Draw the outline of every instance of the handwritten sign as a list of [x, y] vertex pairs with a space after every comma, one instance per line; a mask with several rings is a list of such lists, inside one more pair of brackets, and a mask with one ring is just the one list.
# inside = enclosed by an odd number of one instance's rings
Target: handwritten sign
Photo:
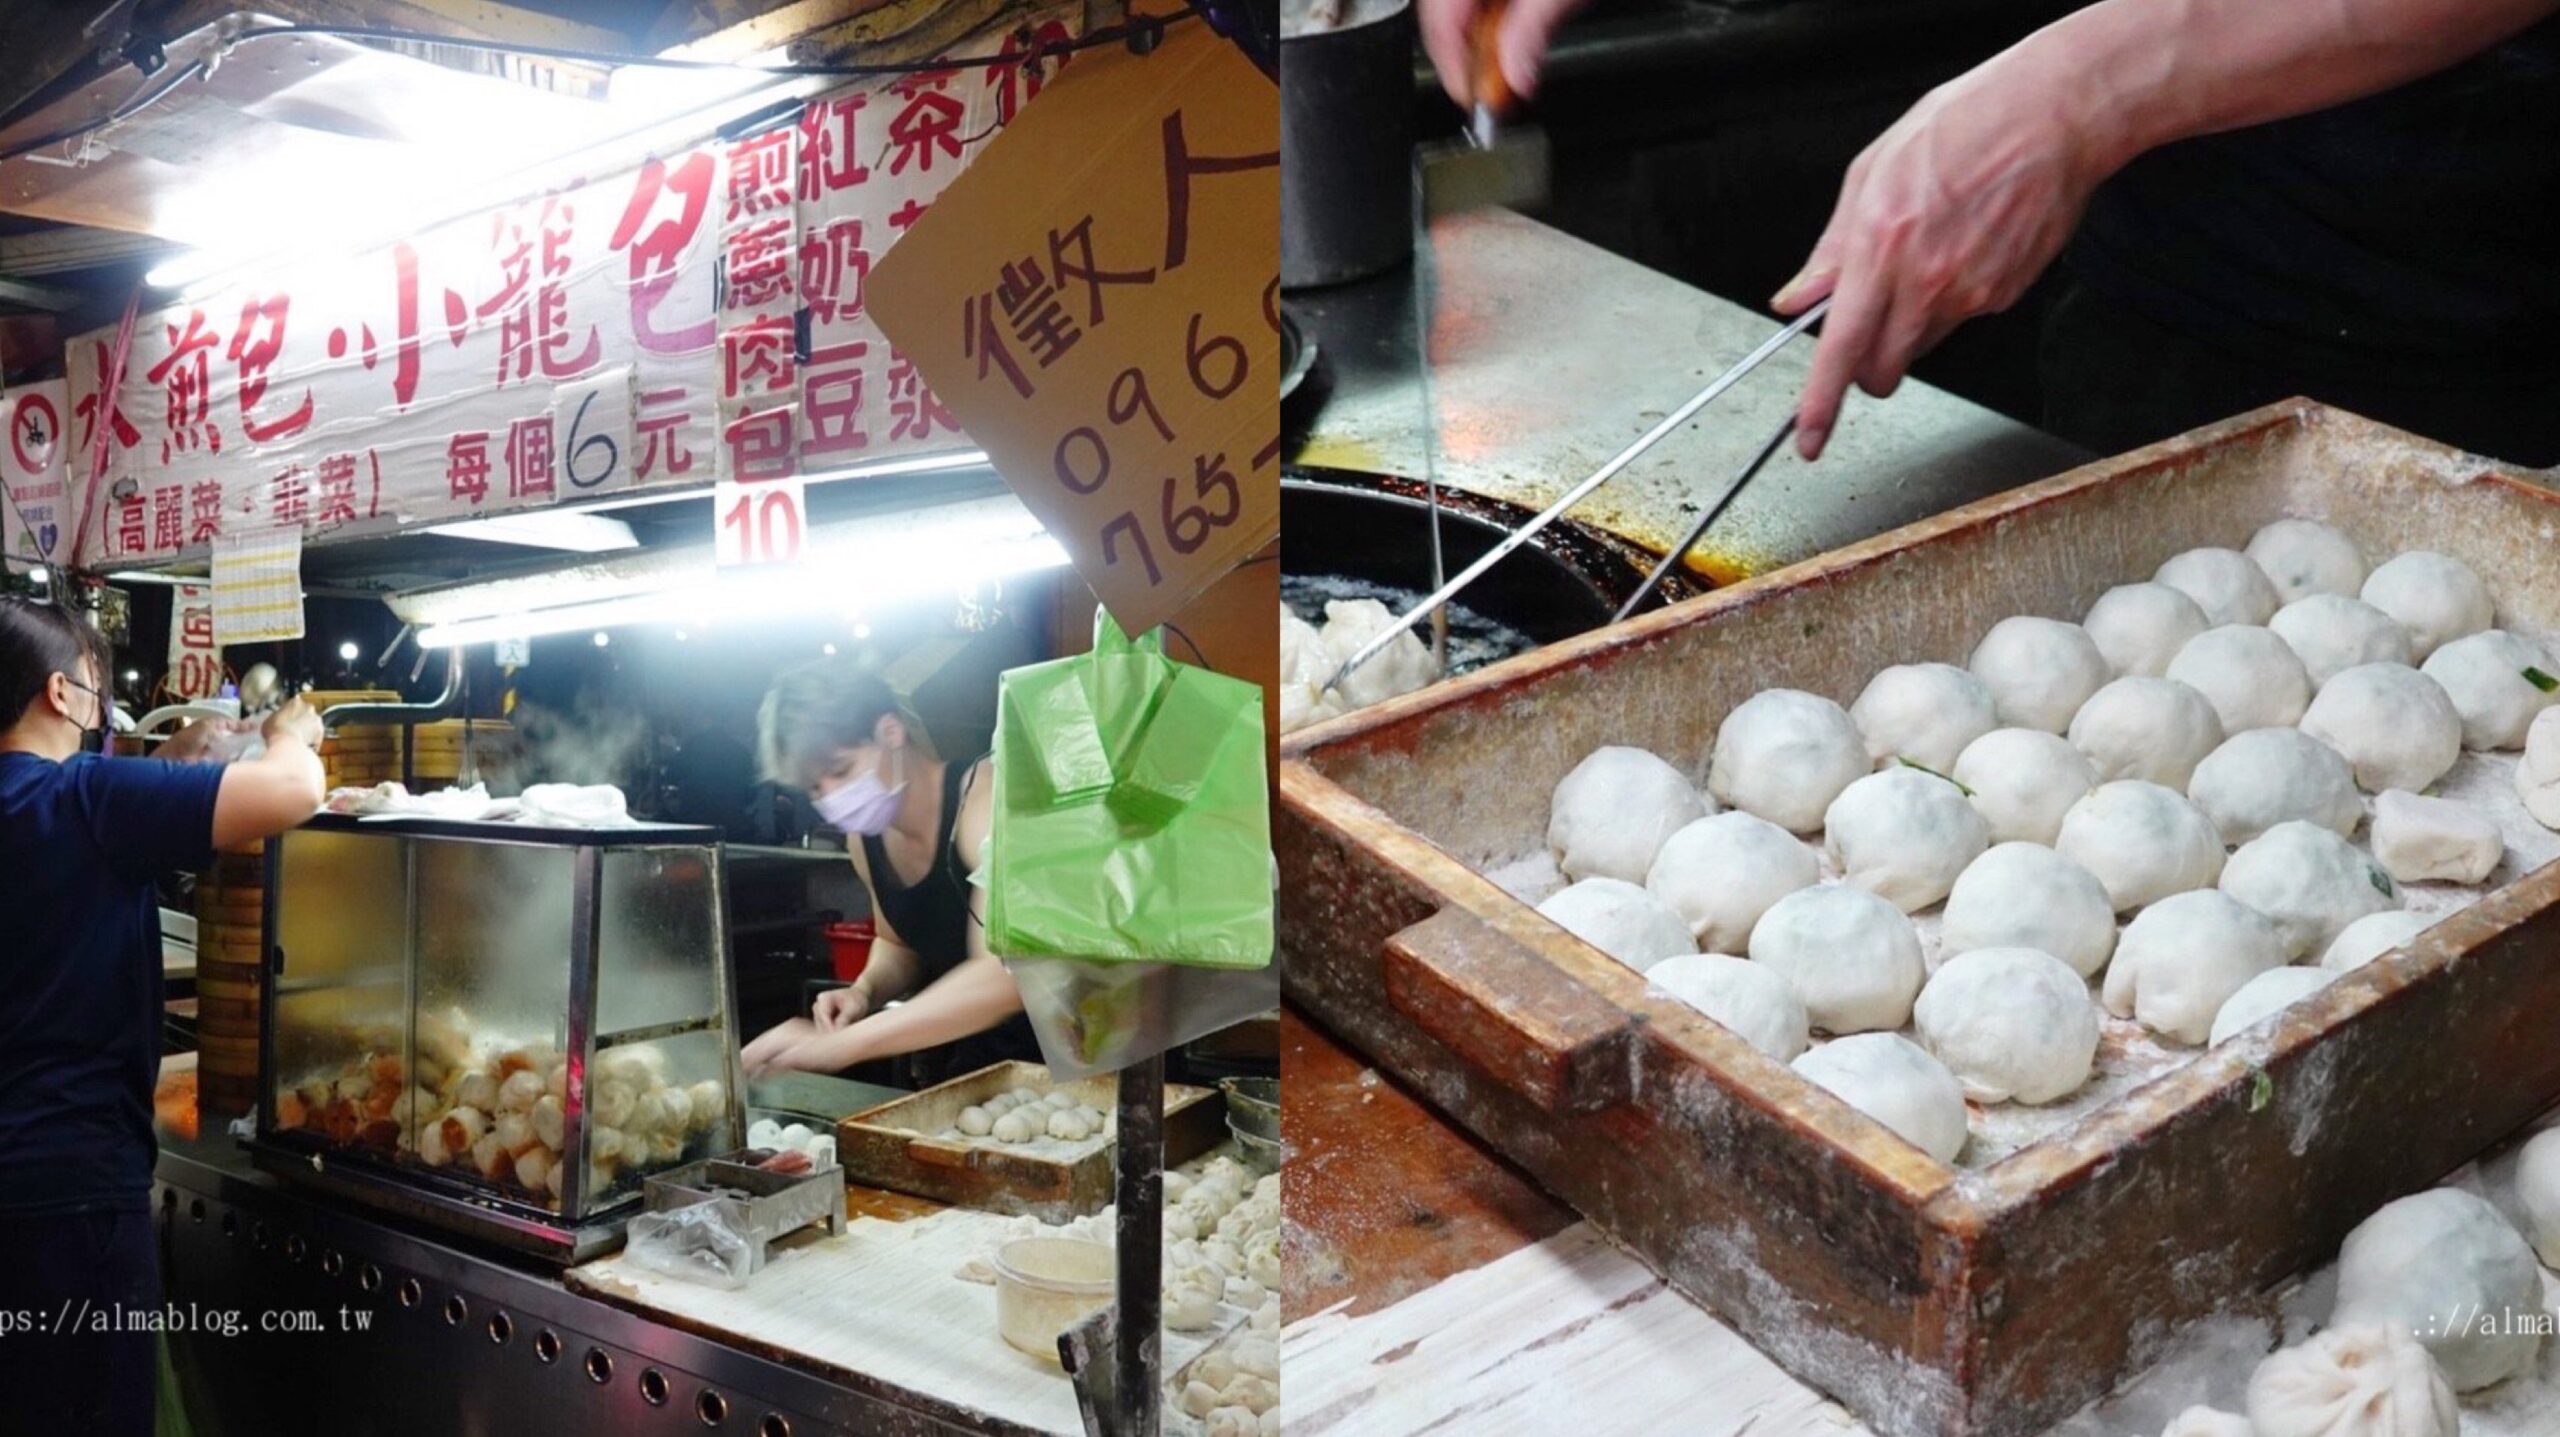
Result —
[[1061, 542], [1106, 608], [1132, 634], [1154, 626], [1276, 534], [1278, 522], [1278, 110], [1273, 85], [1231, 45], [1198, 22], [1174, 25], [1153, 55], [1096, 49], [1052, 82], [873, 271], [870, 307], [881, 327], [918, 368], [1028, 506]]
[[174, 700], [201, 700], [217, 696], [225, 679], [225, 668], [215, 641], [215, 615], [213, 589], [208, 585], [177, 585], [173, 590], [166, 686]]
[[796, 564], [802, 560], [807, 528], [804, 484], [800, 478], [790, 477], [748, 482], [722, 482], [715, 490], [715, 565], [722, 568]]
[[63, 434], [69, 406], [66, 382], [54, 380], [12, 390], [0, 398], [0, 420], [5, 420], [7, 433], [0, 441], [0, 484], [5, 484], [5, 503], [0, 503], [0, 551], [21, 564], [53, 564], [67, 558], [71, 511], [65, 488], [67, 446]]

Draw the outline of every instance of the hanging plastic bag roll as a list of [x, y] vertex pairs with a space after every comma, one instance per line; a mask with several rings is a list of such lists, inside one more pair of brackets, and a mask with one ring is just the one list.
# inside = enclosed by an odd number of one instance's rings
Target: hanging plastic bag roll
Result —
[[[1273, 949], [1273, 889], [1260, 688], [1164, 657], [1159, 640], [1129, 641], [1104, 613], [1098, 616], [1095, 652], [1008, 671], [1000, 685], [992, 799], [993, 814], [985, 870], [987, 947], [1006, 959], [1053, 958], [1256, 970], [1268, 967]], [[1069, 730], [1082, 723], [1108, 759], [1111, 782], [1097, 791], [1089, 762], [1070, 769], [1076, 781], [1061, 787], [1059, 758], [1081, 752], [1085, 740]], [[1080, 710], [1067, 688], [1083, 690]]]
[[976, 877], [985, 892], [987, 943], [1013, 974], [1051, 1070], [1063, 1078], [1108, 1072], [1278, 1006], [1278, 978], [1272, 968], [1275, 869], [1270, 848], [1262, 695], [1259, 686], [1166, 658], [1156, 634], [1132, 641], [1099, 614], [1094, 652], [1006, 672], [1000, 691], [987, 864]]

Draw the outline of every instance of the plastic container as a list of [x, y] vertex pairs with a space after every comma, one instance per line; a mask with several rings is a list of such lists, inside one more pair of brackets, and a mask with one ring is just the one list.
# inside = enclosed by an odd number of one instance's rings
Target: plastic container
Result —
[[866, 969], [876, 931], [874, 922], [867, 920], [829, 924], [824, 931], [830, 951], [834, 976], [839, 981], [850, 982], [860, 977]]
[[1109, 1245], [1079, 1239], [1024, 1238], [1005, 1243], [995, 1254], [998, 1326], [1003, 1338], [1015, 1348], [1053, 1364], [1062, 1365], [1057, 1340], [1074, 1326], [1112, 1303], [1116, 1284], [1115, 1252]]

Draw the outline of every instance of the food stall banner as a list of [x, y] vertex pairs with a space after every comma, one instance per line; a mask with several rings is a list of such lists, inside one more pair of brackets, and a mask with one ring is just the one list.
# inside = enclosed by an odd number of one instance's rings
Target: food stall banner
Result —
[[1102, 48], [1085, 57], [1007, 131], [916, 228], [924, 238], [879, 261], [872, 309], [1031, 510], [1059, 540], [1107, 610], [1131, 633], [1152, 628], [1276, 534], [1279, 518], [1278, 110], [1272, 82], [1204, 23], [1175, 23], [1151, 55]]
[[73, 509], [67, 498], [65, 481], [67, 445], [62, 441], [69, 400], [67, 385], [59, 379], [9, 389], [0, 395], [0, 417], [7, 423], [6, 441], [0, 441], [0, 484], [5, 484], [5, 505], [0, 505], [0, 550], [18, 571], [35, 564], [54, 564], [67, 557]]
[[975, 448], [865, 308], [869, 271], [1040, 86], [1023, 59], [1033, 44], [1074, 38], [1080, 11], [1067, 9], [1004, 38], [961, 41], [971, 55], [1016, 58], [858, 83], [821, 94], [762, 130], [669, 152], [457, 219], [362, 254], [299, 263], [140, 316], [112, 405], [97, 392], [113, 363], [114, 329], [84, 334], [67, 345], [65, 424], [76, 447], [110, 430], [102, 482], [73, 475], [89, 513], [79, 563], [110, 568], [202, 556], [219, 535], [286, 528], [320, 539], [608, 497], [635, 489], [836, 470], [903, 455]]

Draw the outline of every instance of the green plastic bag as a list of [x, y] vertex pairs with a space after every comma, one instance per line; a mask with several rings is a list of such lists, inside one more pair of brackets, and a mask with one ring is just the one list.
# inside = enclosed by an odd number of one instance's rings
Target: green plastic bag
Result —
[[1160, 632], [1132, 641], [1102, 612], [1092, 653], [1011, 670], [1002, 675], [994, 749], [993, 816], [983, 880], [989, 950], [1008, 960], [1053, 959], [1257, 970], [1268, 967], [1274, 948], [1274, 902], [1261, 691], [1256, 685], [1165, 657]]

